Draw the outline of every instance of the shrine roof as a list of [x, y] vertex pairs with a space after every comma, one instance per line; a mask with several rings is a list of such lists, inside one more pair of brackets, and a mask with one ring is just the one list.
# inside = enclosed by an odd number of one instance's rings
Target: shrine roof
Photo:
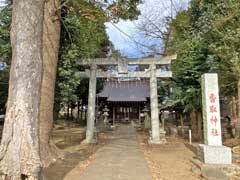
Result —
[[150, 97], [150, 92], [149, 81], [144, 80], [135, 80], [133, 81], [107, 81], [104, 86], [103, 90], [98, 94], [98, 97], [103, 97], [107, 98], [107, 101], [115, 102], [142, 102], [147, 101], [147, 98]]

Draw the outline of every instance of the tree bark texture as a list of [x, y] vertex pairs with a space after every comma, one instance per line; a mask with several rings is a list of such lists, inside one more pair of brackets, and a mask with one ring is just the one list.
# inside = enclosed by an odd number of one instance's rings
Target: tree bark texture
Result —
[[196, 111], [192, 111], [190, 115], [191, 123], [192, 132], [192, 136], [194, 140], [199, 140], [198, 135], [198, 128], [197, 115]]
[[83, 121], [83, 105], [81, 105], [80, 116], [80, 123], [84, 122]]
[[240, 79], [238, 80], [237, 89], [238, 94], [237, 99], [237, 124], [240, 124]]
[[73, 120], [74, 119], [73, 114], [73, 107], [71, 103], [71, 105], [70, 108], [71, 106], [70, 111], [70, 119]]
[[68, 102], [67, 109], [67, 120], [71, 119], [70, 118], [70, 106]]
[[203, 122], [202, 115], [201, 111], [197, 111], [197, 119], [198, 133], [197, 131], [199, 139], [200, 140], [204, 139], [203, 138]]
[[79, 124], [80, 120], [80, 107], [81, 105], [79, 101], [78, 100], [77, 107], [77, 121]]
[[9, 84], [9, 92], [6, 115], [3, 133], [0, 150], [0, 179], [9, 179], [13, 180], [28, 179], [35, 180], [40, 179], [41, 171], [39, 140], [39, 130], [40, 94], [42, 75], [42, 40], [43, 26], [44, 4], [44, 0], [13, 0], [13, 11], [11, 31], [12, 59]]
[[54, 107], [54, 99], [55, 89], [56, 73], [58, 61], [59, 46], [60, 40], [60, 22], [59, 13], [58, 9], [60, 5], [59, 0], [48, 0], [45, 4], [44, 12], [43, 33], [43, 72], [41, 92], [40, 115], [40, 127], [39, 131], [40, 135], [40, 152], [42, 164], [45, 167], [49, 165], [57, 159], [60, 155], [58, 150], [54, 144], [52, 143], [50, 138], [53, 125]]
[[236, 102], [237, 106], [237, 115], [235, 129], [235, 138], [240, 138], [240, 80], [239, 78], [237, 85], [237, 104]]
[[[181, 136], [184, 137], [184, 122], [183, 115], [181, 113], [180, 115], [181, 129]], [[177, 117], [177, 112], [176, 115]]]
[[232, 108], [232, 114], [231, 112], [232, 116], [232, 119], [235, 120], [236, 120], [237, 116], [236, 104], [236, 100], [235, 96], [232, 96], [231, 102]]

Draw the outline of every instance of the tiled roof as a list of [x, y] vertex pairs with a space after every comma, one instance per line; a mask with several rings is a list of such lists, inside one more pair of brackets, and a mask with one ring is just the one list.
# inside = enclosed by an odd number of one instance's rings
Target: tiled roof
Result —
[[98, 94], [98, 97], [106, 97], [108, 101], [127, 102], [142, 102], [147, 100], [146, 97], [147, 99], [150, 95], [149, 81], [137, 80], [133, 80], [135, 81], [107, 81], [105, 84], [103, 89], [101, 93]]

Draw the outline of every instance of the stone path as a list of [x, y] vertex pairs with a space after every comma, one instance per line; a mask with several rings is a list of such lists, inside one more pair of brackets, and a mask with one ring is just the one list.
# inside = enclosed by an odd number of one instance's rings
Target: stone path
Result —
[[105, 146], [100, 149], [96, 154], [96, 159], [84, 170], [79, 177], [75, 176], [70, 180], [98, 180], [96, 179], [105, 180], [150, 180], [152, 179], [150, 171], [144, 158], [144, 156], [140, 149], [137, 139], [135, 129], [130, 125], [120, 125], [115, 131], [109, 143]]

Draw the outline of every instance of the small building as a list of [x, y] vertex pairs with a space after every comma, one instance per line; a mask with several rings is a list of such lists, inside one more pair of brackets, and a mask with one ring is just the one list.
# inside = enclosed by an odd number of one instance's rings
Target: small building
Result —
[[97, 95], [99, 102], [103, 104], [107, 104], [109, 109], [110, 109], [110, 119], [112, 119], [113, 123], [118, 122], [130, 122], [128, 121], [133, 120], [137, 121], [140, 120], [140, 116], [141, 112], [144, 107], [149, 101], [150, 96], [150, 92], [149, 81], [145, 80], [132, 80], [116, 81], [110, 80], [112, 81], [106, 81], [106, 82], [102, 91], [98, 94]]

